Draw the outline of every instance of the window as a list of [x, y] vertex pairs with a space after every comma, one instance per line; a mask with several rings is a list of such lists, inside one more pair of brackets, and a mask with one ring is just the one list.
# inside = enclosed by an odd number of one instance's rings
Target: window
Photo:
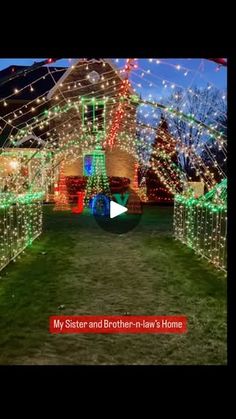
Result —
[[92, 104], [88, 104], [84, 106], [84, 121], [85, 125], [89, 128], [90, 126], [92, 130], [93, 124], [93, 106]]
[[90, 176], [92, 175], [93, 165], [93, 156], [92, 154], [90, 155], [85, 155], [84, 158], [84, 176]]
[[98, 131], [104, 130], [104, 104], [99, 104], [95, 106], [95, 122]]
[[83, 123], [84, 127], [86, 127], [89, 132], [93, 133], [100, 132], [105, 130], [105, 106], [104, 101], [97, 101], [94, 99], [90, 100], [86, 99], [83, 100], [82, 109]]

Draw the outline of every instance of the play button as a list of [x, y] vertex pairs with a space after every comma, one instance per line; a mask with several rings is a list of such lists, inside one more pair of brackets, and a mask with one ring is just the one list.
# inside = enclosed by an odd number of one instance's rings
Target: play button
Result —
[[128, 208], [125, 207], [113, 201], [110, 201], [110, 218], [114, 218], [128, 211]]
[[94, 197], [92, 201], [91, 206], [92, 213], [98, 225], [104, 230], [108, 232], [121, 235], [127, 233], [135, 228], [139, 224], [142, 214], [142, 204], [139, 197], [136, 192], [131, 189], [127, 189], [123, 194], [114, 193], [111, 197], [104, 194], [99, 194]]

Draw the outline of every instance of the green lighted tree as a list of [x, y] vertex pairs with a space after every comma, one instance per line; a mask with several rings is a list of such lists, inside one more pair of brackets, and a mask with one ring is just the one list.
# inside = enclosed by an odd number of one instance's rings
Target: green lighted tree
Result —
[[101, 146], [97, 146], [95, 150], [93, 151], [92, 156], [92, 169], [91, 174], [88, 178], [86, 189], [85, 201], [85, 205], [88, 206], [92, 198], [97, 194], [102, 193], [109, 197], [110, 193], [109, 181], [106, 173], [105, 158], [105, 152], [103, 151]]

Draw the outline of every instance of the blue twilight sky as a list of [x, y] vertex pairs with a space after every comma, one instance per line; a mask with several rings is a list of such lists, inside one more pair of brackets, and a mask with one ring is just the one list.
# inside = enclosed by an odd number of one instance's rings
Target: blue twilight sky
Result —
[[[170, 59], [164, 58], [156, 59], [137, 59], [138, 68], [132, 74], [131, 79], [134, 89], [139, 93], [141, 93], [143, 98], [148, 99], [153, 99], [162, 101], [165, 97], [169, 95], [177, 85], [181, 86], [185, 89], [194, 86], [201, 88], [210, 85], [222, 91], [222, 95], [226, 100], [227, 88], [227, 70], [224, 66], [219, 67], [216, 63], [206, 59], [180, 59], [176, 58]], [[0, 59], [0, 70], [12, 65], [32, 65], [34, 62], [43, 60], [45, 58], [13, 59]], [[51, 65], [54, 66], [69, 66], [73, 63], [73, 59], [61, 59]], [[125, 59], [113, 59], [114, 63], [120, 68], [124, 67]]]
[[[177, 86], [185, 90], [196, 86], [200, 89], [209, 88], [217, 88], [220, 92], [223, 101], [227, 102], [227, 67], [219, 66], [214, 62], [206, 59], [184, 59], [172, 58], [170, 59], [155, 58], [151, 59], [137, 59], [137, 68], [131, 72], [130, 79], [134, 90], [145, 100], [153, 100], [162, 104], [166, 104], [170, 96], [174, 91]], [[142, 123], [150, 123], [153, 127], [157, 127], [160, 120], [161, 112], [157, 109], [149, 105], [140, 105], [138, 111], [138, 121]], [[0, 59], [0, 71], [5, 68], [12, 65], [31, 65], [35, 62], [44, 60], [44, 58], [18, 59]], [[72, 65], [75, 59], [61, 59], [56, 62], [51, 64], [51, 66], [63, 67]], [[146, 142], [152, 143], [156, 135], [155, 130], [151, 133], [144, 130], [140, 129], [141, 135], [144, 136]], [[115, 65], [121, 69], [125, 67], [125, 59], [115, 59], [114, 57], [113, 61]], [[144, 160], [149, 159], [149, 151], [147, 151], [146, 146], [140, 151]], [[183, 106], [182, 110], [185, 111], [183, 99]], [[217, 129], [222, 127], [216, 125]]]

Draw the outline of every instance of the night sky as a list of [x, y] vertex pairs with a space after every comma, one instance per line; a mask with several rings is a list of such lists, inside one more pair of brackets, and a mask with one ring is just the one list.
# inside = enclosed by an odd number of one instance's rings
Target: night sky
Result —
[[[227, 83], [227, 68], [222, 66], [220, 67], [215, 63], [209, 60], [203, 59], [179, 59], [175, 58], [171, 59], [162, 58], [158, 59], [154, 58], [151, 62], [150, 59], [137, 59], [138, 69], [132, 74], [131, 79], [134, 89], [139, 93], [141, 93], [143, 98], [147, 99], [149, 98], [162, 101], [171, 91], [177, 85], [187, 88], [195, 86], [203, 88], [210, 84], [211, 86], [221, 90], [223, 98], [226, 97]], [[40, 61], [45, 58], [17, 59], [0, 59], [0, 70], [12, 65], [31, 65], [36, 61]], [[54, 66], [68, 66], [73, 63], [73, 59], [62, 59], [51, 65]], [[120, 68], [124, 67], [125, 59], [114, 59], [115, 64]]]

